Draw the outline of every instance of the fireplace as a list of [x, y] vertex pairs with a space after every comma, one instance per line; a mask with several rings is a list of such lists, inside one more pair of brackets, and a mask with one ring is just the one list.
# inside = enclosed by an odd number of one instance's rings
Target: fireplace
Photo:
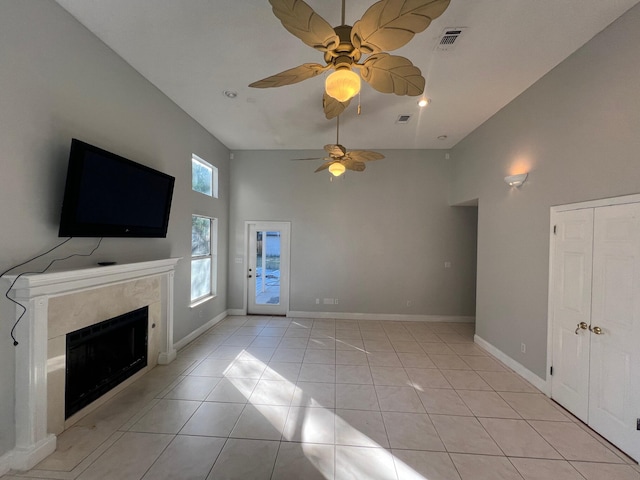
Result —
[[146, 306], [111, 319], [66, 334], [65, 409], [65, 418], [68, 418], [143, 368], [147, 365], [148, 330], [148, 306]]
[[[143, 262], [48, 272], [43, 274], [8, 275], [8, 280], [16, 283], [9, 294], [27, 307], [27, 312], [15, 331], [20, 343], [16, 348], [15, 403], [15, 447], [11, 455], [11, 467], [17, 470], [28, 470], [56, 449], [56, 437], [93, 409], [110, 399], [135, 379], [159, 363], [168, 364], [177, 356], [173, 341], [173, 290], [175, 266], [179, 258]], [[99, 398], [67, 418], [65, 404], [67, 352], [67, 335], [144, 307], [148, 307], [146, 366]], [[22, 313], [16, 309], [16, 316]]]

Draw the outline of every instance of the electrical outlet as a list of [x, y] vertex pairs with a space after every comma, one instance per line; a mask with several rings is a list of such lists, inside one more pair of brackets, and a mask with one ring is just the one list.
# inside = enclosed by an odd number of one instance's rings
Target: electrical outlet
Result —
[[526, 345], [525, 343], [521, 343], [521, 353], [526, 353]]
[[334, 299], [332, 298], [324, 298], [323, 300], [323, 304], [326, 305], [330, 305], [334, 304]]
[[337, 305], [338, 304], [338, 300], [336, 297], [334, 300], [334, 304]]
[[315, 300], [315, 304], [319, 304], [320, 302], [319, 298], [316, 298]]
[[444, 268], [449, 269], [451, 268], [451, 262], [449, 261], [445, 261], [444, 264]]
[[410, 300], [409, 300], [406, 302], [406, 306], [409, 307], [413, 306], [412, 305], [412, 301]]

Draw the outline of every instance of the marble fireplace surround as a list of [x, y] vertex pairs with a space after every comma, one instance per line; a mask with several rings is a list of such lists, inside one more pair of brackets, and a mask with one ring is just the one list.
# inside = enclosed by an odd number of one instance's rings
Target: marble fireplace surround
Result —
[[[173, 287], [175, 266], [179, 257], [136, 263], [25, 275], [19, 278], [12, 290], [13, 297], [28, 308], [16, 331], [16, 337], [20, 343], [16, 348], [15, 412], [16, 444], [12, 457], [12, 469], [29, 470], [56, 449], [56, 435], [64, 430], [64, 370], [66, 350], [66, 334], [79, 329], [148, 305], [149, 309], [148, 364], [142, 373], [157, 364], [168, 364], [176, 358], [176, 351], [173, 344]], [[75, 416], [83, 416], [82, 410]], [[7, 276], [11, 282], [15, 277]]]

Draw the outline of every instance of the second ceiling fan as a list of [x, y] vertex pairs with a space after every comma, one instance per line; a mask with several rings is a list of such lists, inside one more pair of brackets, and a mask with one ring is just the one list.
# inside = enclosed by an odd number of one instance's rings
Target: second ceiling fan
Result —
[[[426, 83], [419, 68], [406, 58], [385, 52], [399, 48], [408, 43], [416, 33], [424, 31], [434, 19], [440, 16], [448, 6], [451, 0], [381, 0], [372, 5], [353, 26], [345, 25], [345, 0], [342, 3], [342, 25], [333, 27], [302, 0], [269, 0], [274, 13], [288, 31], [316, 50], [323, 52], [326, 65], [307, 63], [252, 83], [250, 87], [262, 88], [277, 87], [293, 84], [316, 76], [331, 69], [336, 70], [325, 80], [326, 93], [323, 104], [326, 116], [330, 118], [338, 115], [347, 105], [350, 99], [358, 93], [360, 88], [360, 77], [379, 92], [415, 96], [422, 95]], [[363, 56], [368, 56], [361, 64]], [[353, 69], [359, 70], [359, 76]]]
[[293, 159], [297, 161], [304, 160], [326, 160], [326, 162], [316, 169], [314, 173], [328, 169], [331, 174], [336, 177], [341, 175], [347, 170], [355, 171], [359, 172], [364, 171], [366, 167], [365, 162], [375, 160], [385, 159], [384, 155], [374, 151], [360, 150], [347, 151], [345, 147], [339, 143], [339, 117], [338, 115], [336, 129], [336, 144], [329, 144], [324, 146], [324, 150], [330, 155], [327, 157], [320, 157]]

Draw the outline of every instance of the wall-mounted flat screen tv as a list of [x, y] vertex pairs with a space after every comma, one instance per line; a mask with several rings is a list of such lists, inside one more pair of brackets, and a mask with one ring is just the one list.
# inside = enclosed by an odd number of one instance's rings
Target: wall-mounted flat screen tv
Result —
[[59, 231], [60, 237], [166, 237], [175, 178], [171, 176], [73, 138], [71, 146]]

